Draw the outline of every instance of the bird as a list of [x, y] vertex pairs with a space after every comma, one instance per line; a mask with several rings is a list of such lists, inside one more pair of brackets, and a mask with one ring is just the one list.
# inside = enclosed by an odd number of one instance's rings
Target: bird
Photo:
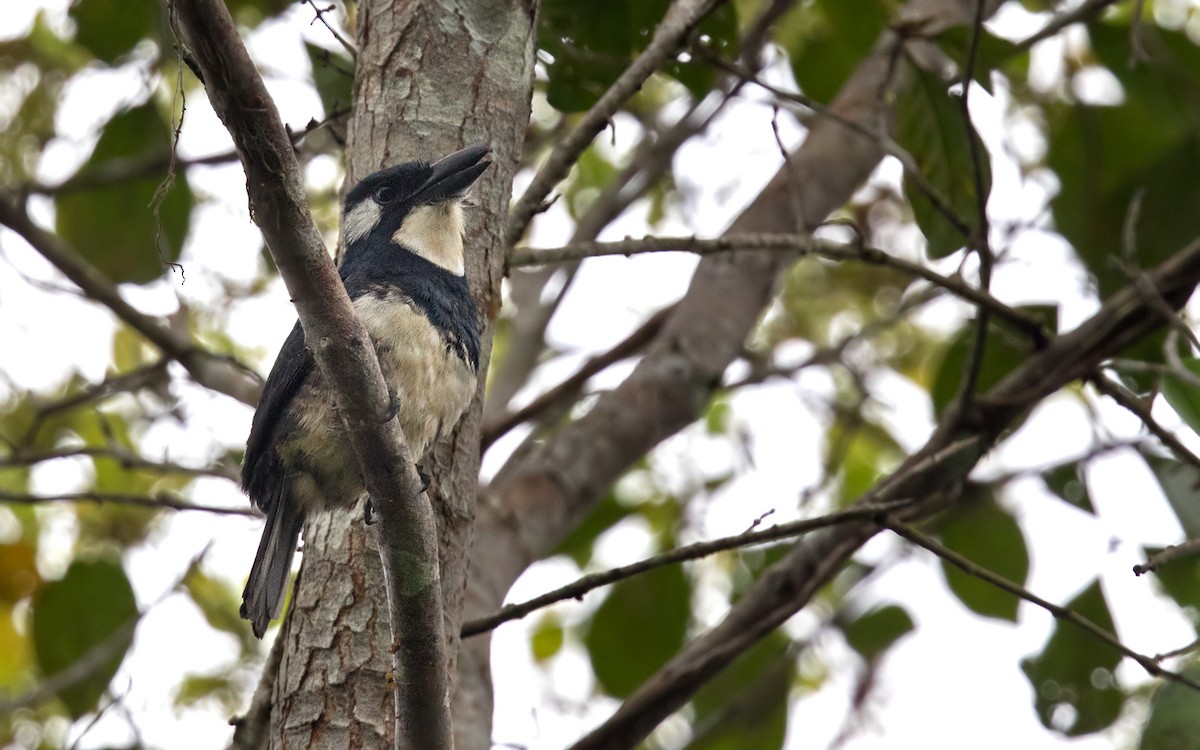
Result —
[[[434, 163], [412, 161], [377, 171], [357, 183], [345, 196], [341, 223], [346, 250], [338, 273], [371, 340], [392, 399], [391, 409], [405, 436], [411, 453], [418, 462], [432, 443], [456, 425], [475, 394], [480, 352], [480, 318], [465, 278], [464, 237], [464, 195], [490, 165], [488, 147], [476, 145], [454, 152]], [[239, 480], [255, 506], [266, 515], [265, 526], [243, 595], [240, 612], [259, 639], [280, 614], [292, 561], [306, 516], [313, 511], [353, 507], [366, 492], [364, 480], [335, 409], [332, 395], [305, 344], [303, 331], [298, 320], [283, 344], [266, 381], [251, 426]], [[370, 498], [364, 510], [370, 523]], [[429, 479], [417, 466], [427, 487]]]

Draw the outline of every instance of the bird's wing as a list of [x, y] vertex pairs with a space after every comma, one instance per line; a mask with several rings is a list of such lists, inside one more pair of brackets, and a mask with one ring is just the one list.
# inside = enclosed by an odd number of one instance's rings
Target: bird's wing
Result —
[[281, 348], [265, 384], [252, 424], [242, 469], [242, 483], [256, 504], [265, 511], [274, 493], [265, 492], [271, 470], [270, 465], [275, 459], [271, 450], [275, 428], [291, 401], [314, 368], [314, 360], [304, 344], [304, 333], [298, 320]]

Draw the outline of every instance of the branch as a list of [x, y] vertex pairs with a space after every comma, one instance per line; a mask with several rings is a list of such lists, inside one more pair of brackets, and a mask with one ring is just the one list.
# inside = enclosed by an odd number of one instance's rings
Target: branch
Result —
[[[159, 175], [170, 166], [172, 156], [170, 152], [146, 156], [112, 159], [75, 175], [56, 185], [33, 183], [20, 186], [19, 191], [28, 194], [58, 195], [95, 189], [118, 183]], [[239, 157], [236, 149], [193, 158], [175, 157], [175, 167], [180, 168], [217, 165], [237, 161]], [[293, 144], [298, 144], [308, 135], [346, 117], [349, 109], [337, 109], [321, 120], [311, 119], [305, 127], [289, 131]]]
[[559, 181], [566, 177], [571, 167], [626, 100], [638, 91], [646, 80], [677, 51], [684, 38], [697, 23], [723, 0], [674, 0], [663, 19], [655, 28], [654, 36], [646, 48], [582, 117], [571, 132], [559, 142], [538, 170], [526, 191], [511, 207], [505, 235], [506, 245], [513, 246], [521, 238], [534, 215], [539, 211], [546, 197]]
[[261, 389], [261, 383], [251, 369], [230, 357], [211, 353], [167, 326], [157, 318], [144, 314], [125, 301], [114, 284], [56, 235], [46, 231], [34, 224], [20, 203], [0, 195], [0, 224], [7, 226], [21, 236], [36, 250], [83, 291], [86, 296], [110, 309], [115, 315], [158, 347], [165, 356], [180, 362], [197, 383], [252, 405], [256, 403]]
[[[981, 419], [969, 430], [949, 414], [921, 449], [859, 499], [858, 504], [875, 504], [913, 497], [916, 502], [891, 516], [894, 521], [909, 522], [930, 516], [950, 502], [980, 459], [1013, 422], [1045, 397], [1077, 379], [1087, 377], [1100, 363], [1169, 322], [1133, 283], [1111, 296], [1094, 316], [1031, 356], [976, 401]], [[732, 608], [720, 623], [685, 646], [663, 668], [631, 695], [612, 717], [574, 746], [575, 750], [633, 746], [665, 718], [686, 703], [703, 684], [760, 639], [806, 605], [811, 598], [879, 528], [868, 521], [852, 521], [810, 536], [764, 573]], [[1200, 243], [1198, 239], [1146, 275], [1156, 292], [1173, 307], [1182, 307], [1200, 282]]]
[[397, 420], [389, 418], [389, 395], [371, 342], [356, 315], [308, 209], [298, 163], [278, 113], [239, 36], [226, 6], [219, 0], [174, 0], [171, 6], [206, 82], [206, 89], [215, 110], [229, 130], [244, 165], [252, 214], [262, 231], [299, 314], [307, 345], [331, 391], [378, 515], [379, 548], [385, 575], [393, 642], [393, 671], [396, 677], [395, 740], [397, 747], [438, 749], [451, 747], [446, 647], [435, 519]]
[[1016, 55], [1027, 50], [1037, 43], [1056, 35], [1065, 28], [1076, 23], [1086, 22], [1091, 20], [1103, 10], [1117, 2], [1117, 0], [1087, 0], [1072, 10], [1055, 15], [1043, 28], [1015, 44], [1009, 54]]
[[37, 406], [35, 415], [21, 440], [22, 444], [30, 444], [36, 437], [46, 419], [50, 416], [107, 398], [118, 393], [130, 392], [160, 385], [169, 381], [167, 369], [168, 360], [164, 359], [127, 372], [109, 376], [101, 382], [87, 387], [80, 392], [55, 401]]
[[506, 622], [519, 619], [539, 609], [569, 599], [579, 599], [592, 590], [665, 566], [698, 559], [723, 551], [747, 547], [796, 536], [849, 521], [880, 516], [905, 506], [907, 501], [884, 504], [866, 504], [816, 517], [788, 522], [760, 531], [749, 531], [739, 534], [677, 548], [632, 564], [585, 576], [572, 583], [522, 603], [506, 606], [491, 616], [467, 622], [463, 626], [461, 635], [465, 638], [489, 631]]
[[957, 277], [946, 277], [920, 264], [893, 256], [879, 249], [794, 234], [753, 233], [749, 234], [727, 234], [719, 238], [705, 239], [692, 236], [672, 237], [649, 237], [610, 242], [582, 242], [556, 248], [527, 250], [515, 253], [509, 263], [513, 267], [575, 261], [587, 258], [620, 255], [627, 257], [638, 254], [669, 251], [690, 252], [701, 256], [751, 250], [785, 250], [800, 255], [815, 255], [837, 261], [850, 261], [887, 266], [932, 283], [973, 304], [988, 310], [1017, 330], [1027, 335], [1040, 347], [1048, 338], [1048, 334], [1038, 320], [1010, 307], [987, 293], [969, 285]]
[[1194, 538], [1179, 544], [1169, 546], [1152, 556], [1144, 564], [1134, 565], [1133, 570], [1135, 575], [1140, 576], [1146, 573], [1155, 571], [1162, 566], [1180, 559], [1200, 554], [1200, 538]]
[[540, 416], [552, 407], [575, 397], [587, 381], [595, 374], [637, 352], [652, 340], [673, 308], [667, 307], [655, 313], [630, 335], [609, 350], [593, 357], [583, 364], [578, 371], [557, 385], [544, 392], [524, 407], [503, 415], [483, 425], [481, 429], [481, 450], [485, 450], [498, 439], [520, 424]]
[[106, 666], [113, 656], [126, 650], [141, 616], [139, 615], [121, 625], [106, 639], [88, 650], [78, 659], [60, 671], [49, 677], [29, 692], [17, 698], [0, 702], [0, 717], [8, 717], [18, 710], [36, 706], [62, 691], [87, 679]]
[[30, 505], [66, 502], [92, 502], [100, 504], [109, 503], [157, 509], [170, 509], [182, 511], [200, 511], [224, 515], [235, 515], [249, 517], [262, 517], [258, 512], [248, 508], [232, 508], [202, 504], [190, 503], [174, 493], [163, 492], [152, 495], [141, 495], [105, 492], [91, 492], [65, 493], [50, 495], [39, 495], [28, 493], [18, 493], [0, 490], [0, 503], [8, 503]]
[[59, 449], [41, 453], [33, 453], [18, 451], [8, 455], [0, 456], [0, 469], [32, 465], [46, 461], [83, 456], [113, 460], [126, 470], [143, 470], [188, 476], [208, 476], [237, 481], [238, 472], [235, 467], [218, 464], [207, 467], [190, 467], [163, 461], [154, 461], [118, 447], [105, 447], [83, 446], [82, 447]]
[[[286, 639], [280, 635], [275, 640], [269, 653], [257, 686], [246, 714], [231, 721], [234, 727], [233, 737], [227, 750], [270, 750], [270, 738], [269, 734], [273, 692], [281, 664]], [[289, 625], [295, 608], [289, 607], [285, 616]]]
[[1152, 676], [1161, 677], [1200, 691], [1200, 683], [1176, 671], [1165, 669], [1152, 657], [1137, 652], [1120, 642], [1116, 636], [1078, 613], [1037, 596], [1021, 586], [975, 563], [906, 524], [893, 522], [885, 519], [883, 525], [901, 537], [929, 551], [963, 571], [1021, 599], [1043, 608], [1057, 619], [1075, 625], [1138, 663]]
[[1150, 408], [1124, 389], [1121, 385], [1103, 375], [1098, 374], [1091, 380], [1101, 393], [1108, 396], [1140, 419], [1150, 432], [1166, 445], [1178, 458], [1195, 468], [1200, 470], [1200, 458], [1177, 438], [1172, 432], [1161, 425], [1153, 416]]

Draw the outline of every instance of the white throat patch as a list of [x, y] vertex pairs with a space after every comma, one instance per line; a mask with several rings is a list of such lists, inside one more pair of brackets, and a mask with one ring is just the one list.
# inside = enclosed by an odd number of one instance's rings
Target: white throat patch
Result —
[[372, 198], [368, 197], [357, 204], [350, 211], [346, 213], [343, 219], [343, 231], [345, 244], [348, 245], [367, 235], [379, 222], [381, 217], [381, 208]]
[[[393, 236], [393, 241], [405, 247], [434, 264], [456, 275], [462, 276], [465, 272], [463, 253], [464, 214], [459, 200], [452, 199], [438, 204], [418, 206], [408, 214], [399, 230]], [[347, 241], [349, 242], [350, 216], [347, 216]]]

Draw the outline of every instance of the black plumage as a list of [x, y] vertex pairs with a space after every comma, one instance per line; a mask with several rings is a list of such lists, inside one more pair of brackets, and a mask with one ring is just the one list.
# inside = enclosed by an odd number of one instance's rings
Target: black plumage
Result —
[[[374, 173], [346, 193], [343, 225], [348, 247], [339, 274], [373, 343], [386, 381], [398, 400], [398, 416], [414, 457], [419, 458], [438, 435], [452, 428], [473, 396], [479, 361], [479, 315], [463, 274], [461, 195], [487, 167], [485, 148], [472, 146], [431, 165], [416, 161]], [[254, 503], [268, 518], [243, 597], [241, 612], [259, 638], [280, 609], [293, 555], [306, 513], [315, 509], [353, 506], [366, 490], [327, 391], [297, 322], [282, 346], [264, 388], [247, 443], [240, 480]]]

